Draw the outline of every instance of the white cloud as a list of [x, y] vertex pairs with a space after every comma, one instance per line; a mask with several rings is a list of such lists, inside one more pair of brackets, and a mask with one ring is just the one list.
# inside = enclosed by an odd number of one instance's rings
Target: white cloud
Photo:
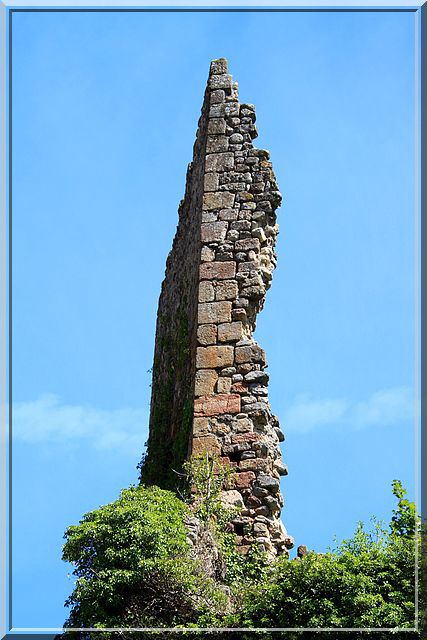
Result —
[[43, 394], [36, 401], [13, 403], [12, 439], [32, 443], [47, 441], [52, 442], [77, 441], [81, 442], [86, 441], [97, 448], [105, 450], [114, 449], [121, 453], [132, 454], [137, 450], [142, 452], [143, 445], [147, 437], [148, 425], [148, 410], [125, 408], [110, 410], [104, 410], [89, 406], [72, 405], [62, 404], [59, 397], [53, 394]]
[[295, 399], [292, 405], [285, 411], [284, 418], [284, 422], [287, 430], [303, 432], [309, 431], [316, 427], [335, 423], [343, 417], [348, 407], [348, 403], [344, 400], [338, 399], [333, 399], [315, 400], [308, 394], [300, 394]]
[[[13, 438], [27, 443], [50, 442], [69, 442], [84, 443], [102, 450], [114, 450], [127, 454], [133, 454], [137, 451], [141, 452], [148, 433], [149, 412], [145, 409], [124, 408], [111, 410], [103, 410], [87, 405], [61, 404], [59, 396], [52, 394], [43, 394], [36, 401], [13, 403]], [[414, 401], [413, 390], [407, 387], [394, 387], [373, 392], [368, 399], [352, 403], [342, 398], [317, 399], [307, 393], [298, 395], [283, 414], [283, 426], [286, 431], [304, 433], [320, 427], [344, 427], [348, 429], [361, 429], [367, 427], [386, 427], [396, 423], [411, 420], [414, 413]]]
[[367, 427], [380, 426], [386, 427], [401, 422], [411, 420], [414, 414], [414, 394], [411, 388], [402, 386], [379, 390], [373, 393], [365, 400], [352, 403], [344, 399], [316, 399], [309, 394], [299, 394], [285, 411], [283, 418], [284, 427], [286, 431], [305, 433], [317, 427], [342, 425], [347, 429], [359, 429]]

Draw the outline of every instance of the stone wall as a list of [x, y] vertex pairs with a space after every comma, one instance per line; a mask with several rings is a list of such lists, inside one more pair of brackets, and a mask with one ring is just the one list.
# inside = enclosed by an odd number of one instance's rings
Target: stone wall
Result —
[[282, 201], [267, 151], [254, 148], [252, 140], [257, 136], [254, 105], [239, 103], [237, 85], [228, 73], [226, 59], [212, 61], [194, 151], [193, 162], [188, 171], [186, 194], [181, 204], [178, 229], [169, 258], [159, 304], [148, 449], [141, 479], [166, 486], [178, 481], [173, 475], [186, 455], [208, 451], [218, 455], [236, 471], [234, 488], [223, 492], [224, 503], [240, 506], [240, 515], [233, 520], [237, 547], [245, 553], [255, 540], [273, 555], [284, 553], [294, 544], [279, 518], [283, 500], [280, 491], [280, 477], [288, 472], [282, 461], [279, 444], [284, 438], [276, 417], [272, 414], [268, 400], [268, 377], [265, 353], [253, 337], [257, 314], [262, 308], [276, 262], [275, 242], [278, 231], [275, 211]]

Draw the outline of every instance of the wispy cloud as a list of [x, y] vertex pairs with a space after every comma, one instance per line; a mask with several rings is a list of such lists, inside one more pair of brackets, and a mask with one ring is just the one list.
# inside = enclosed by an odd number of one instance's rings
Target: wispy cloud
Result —
[[288, 431], [304, 433], [323, 426], [336, 426], [341, 425], [348, 429], [361, 429], [367, 427], [386, 427], [404, 421], [412, 419], [414, 412], [414, 394], [412, 388], [402, 386], [379, 390], [371, 394], [365, 401], [351, 402], [345, 399], [317, 399], [309, 394], [299, 394], [283, 415], [284, 428]]
[[[13, 403], [13, 438], [27, 443], [56, 442], [68, 442], [85, 443], [101, 450], [113, 450], [127, 454], [134, 454], [136, 450], [140, 452], [147, 437], [149, 414], [148, 410], [139, 408], [123, 408], [111, 410], [104, 410], [88, 405], [63, 404], [56, 394], [44, 394], [34, 401]], [[348, 429], [360, 429], [368, 427], [386, 427], [396, 423], [412, 419], [414, 410], [414, 399], [413, 390], [408, 387], [393, 387], [374, 392], [365, 400], [352, 403], [342, 398], [318, 399], [307, 393], [298, 395], [283, 414], [283, 425], [286, 431], [304, 433], [320, 427], [344, 427]]]
[[148, 411], [144, 409], [137, 409], [125, 408], [110, 410], [105, 410], [86, 405], [79, 405], [63, 404], [58, 396], [53, 394], [43, 394], [36, 401], [13, 403], [12, 435], [14, 440], [20, 440], [28, 443], [73, 441], [86, 443], [103, 450], [113, 449], [122, 453], [131, 454], [141, 450], [147, 436], [148, 416]]

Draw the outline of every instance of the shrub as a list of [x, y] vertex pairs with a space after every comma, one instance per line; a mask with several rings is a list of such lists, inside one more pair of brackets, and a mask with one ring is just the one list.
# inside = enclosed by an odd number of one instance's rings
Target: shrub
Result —
[[78, 525], [69, 527], [64, 536], [66, 540], [63, 550], [63, 559], [72, 563], [77, 580], [73, 591], [66, 603], [72, 609], [65, 626], [77, 628], [86, 627], [110, 628], [115, 627], [167, 627], [194, 621], [207, 612], [220, 610], [224, 596], [215, 583], [205, 577], [202, 570], [190, 556], [184, 521], [188, 513], [188, 507], [171, 492], [154, 487], [138, 486], [124, 490], [117, 501], [86, 514]]
[[272, 574], [264, 581], [249, 588], [240, 612], [239, 626], [259, 627], [304, 628], [331, 627], [354, 628], [415, 628], [415, 532], [417, 525], [415, 507], [405, 497], [406, 492], [396, 480], [393, 484], [393, 492], [399, 501], [390, 525], [390, 532], [385, 531], [374, 519], [374, 529], [368, 533], [360, 522], [353, 537], [344, 541], [334, 550], [325, 554], [309, 553], [300, 560], [290, 561], [281, 558], [275, 563]]

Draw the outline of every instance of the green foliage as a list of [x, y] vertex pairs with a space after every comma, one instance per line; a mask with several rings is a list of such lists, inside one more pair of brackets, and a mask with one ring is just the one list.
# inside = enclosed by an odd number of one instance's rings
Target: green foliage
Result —
[[406, 497], [407, 491], [403, 488], [402, 483], [398, 480], [394, 480], [392, 484], [393, 495], [398, 499], [397, 509], [393, 510], [393, 514], [390, 526], [392, 535], [403, 537], [407, 537], [413, 539], [416, 533], [419, 534], [420, 524], [416, 511], [415, 503], [410, 501]]
[[[221, 489], [230, 481], [230, 472], [213, 457], [199, 455], [185, 465], [193, 489], [194, 511], [213, 531], [226, 562], [225, 586], [207, 578], [195, 560], [191, 559], [184, 524], [189, 508], [171, 492], [154, 487], [132, 487], [122, 492], [117, 501], [85, 515], [81, 523], [66, 530], [63, 558], [74, 564], [75, 588], [67, 603], [72, 610], [65, 626], [106, 628], [119, 627], [163, 627], [183, 626], [194, 631], [180, 632], [179, 637], [195, 637], [199, 627], [264, 628], [367, 628], [412, 629], [415, 623], [415, 534], [420, 528], [414, 505], [406, 499], [406, 493], [399, 482], [393, 482], [393, 492], [397, 500], [388, 532], [375, 519], [369, 531], [360, 522], [353, 536], [325, 554], [310, 552], [301, 559], [289, 560], [283, 557], [270, 564], [254, 546], [246, 557], [237, 552], [229, 523], [235, 512], [224, 507], [220, 500]], [[278, 635], [260, 631], [239, 635], [243, 638], [278, 639]], [[338, 633], [314, 633], [312, 638], [341, 638]], [[417, 634], [394, 632], [392, 638], [410, 640]], [[286, 633], [286, 640], [300, 640], [301, 632]], [[109, 631], [92, 635], [101, 640], [114, 637]], [[353, 632], [349, 634], [356, 640], [370, 634]], [[133, 632], [123, 632], [122, 638], [137, 637]], [[383, 640], [383, 634], [376, 633], [375, 640]]]
[[367, 531], [360, 522], [352, 538], [345, 540], [334, 550], [325, 554], [309, 553], [299, 560], [278, 559], [267, 579], [249, 588], [240, 611], [240, 625], [255, 627], [310, 628], [326, 627], [347, 628], [415, 628], [415, 540], [414, 535], [417, 520], [415, 506], [404, 499], [405, 492], [396, 481], [393, 485], [393, 493], [398, 499], [398, 505], [394, 511], [389, 534], [374, 518], [372, 531]]
[[158, 488], [139, 486], [124, 490], [117, 501], [86, 514], [78, 525], [69, 527], [64, 536], [66, 540], [63, 550], [63, 559], [72, 563], [77, 580], [73, 592], [66, 603], [72, 609], [65, 626], [71, 627], [157, 627], [172, 626], [196, 620], [207, 612], [221, 608], [223, 596], [215, 583], [207, 579], [195, 561], [191, 559], [183, 521], [188, 513], [188, 507], [172, 493]]
[[236, 550], [235, 537], [230, 521], [239, 514], [240, 508], [225, 507], [221, 500], [221, 493], [223, 489], [232, 487], [235, 471], [230, 467], [222, 463], [220, 457], [207, 452], [191, 457], [183, 466], [188, 479], [188, 483], [192, 488], [192, 493], [190, 497], [193, 513], [203, 521], [207, 523], [224, 557], [226, 566], [225, 583], [238, 589], [248, 581], [256, 582], [262, 579], [268, 569], [265, 553], [260, 552], [256, 545], [252, 547], [246, 557]]
[[232, 512], [224, 507], [221, 501], [221, 492], [224, 487], [230, 486], [234, 472], [230, 467], [221, 463], [221, 458], [208, 452], [205, 452], [194, 456], [184, 463], [183, 468], [186, 475], [188, 484], [191, 488], [190, 500], [193, 506], [192, 509], [195, 515], [205, 522], [211, 524], [219, 519], [227, 521], [232, 517]]

